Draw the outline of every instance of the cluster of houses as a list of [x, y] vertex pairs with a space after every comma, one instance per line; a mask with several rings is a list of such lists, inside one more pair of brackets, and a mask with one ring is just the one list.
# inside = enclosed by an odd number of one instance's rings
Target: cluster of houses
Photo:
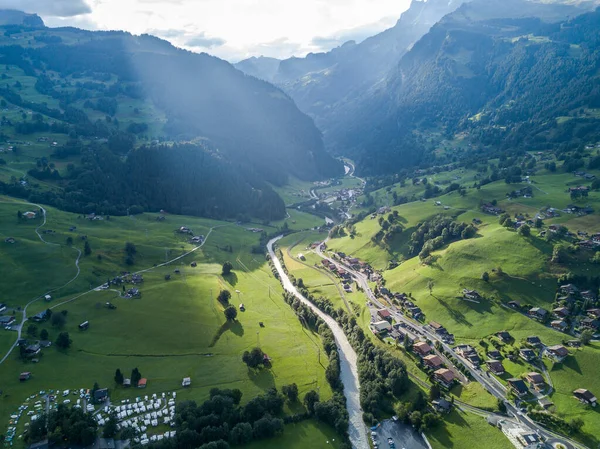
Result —
[[573, 174], [577, 177], [581, 177], [587, 180], [593, 180], [597, 177], [595, 175], [586, 173], [587, 172], [579, 171], [574, 171]]
[[589, 215], [594, 213], [594, 209], [592, 207], [588, 206], [581, 207], [576, 205], [570, 204], [564, 209], [563, 210], [564, 213], [569, 214], [576, 215], [580, 217], [583, 216]]
[[[595, 292], [589, 289], [585, 290], [579, 290], [574, 284], [566, 284], [559, 287], [556, 295], [555, 306], [551, 311], [541, 307], [532, 307], [526, 311], [527, 316], [535, 320], [545, 324], [549, 324], [553, 329], [565, 333], [570, 333], [573, 328], [577, 332], [581, 332], [585, 330], [590, 330], [596, 334], [600, 329], [600, 309], [591, 307], [597, 305], [598, 298]], [[508, 306], [516, 310], [521, 310], [521, 304], [517, 301], [509, 301]], [[575, 310], [580, 310], [577, 316], [573, 314]]]
[[491, 203], [485, 203], [481, 206], [481, 210], [485, 213], [492, 215], [499, 215], [505, 212], [504, 211], [504, 210]]
[[192, 230], [188, 227], [186, 226], [182, 226], [175, 231], [176, 232], [180, 234], [188, 234], [193, 236], [194, 234]]
[[[533, 196], [533, 190], [531, 186], [527, 186], [519, 190], [515, 190], [508, 193], [506, 195], [507, 198], [512, 199], [523, 197], [524, 198], [532, 198]], [[527, 176], [527, 178], [527, 183], [529, 180]]]

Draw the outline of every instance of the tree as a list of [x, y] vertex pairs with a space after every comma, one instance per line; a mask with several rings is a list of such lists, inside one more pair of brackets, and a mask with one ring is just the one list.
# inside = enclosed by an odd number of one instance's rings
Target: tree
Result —
[[91, 255], [92, 251], [91, 247], [88, 241], [86, 239], [84, 247], [84, 255], [87, 256]]
[[435, 284], [434, 284], [433, 280], [429, 279], [427, 283], [427, 287], [430, 293], [430, 297], [432, 295], [432, 291], [434, 287]]
[[61, 313], [55, 313], [57, 314], [53, 314], [51, 318], [51, 322], [52, 326], [57, 328], [61, 328], [65, 325], [66, 321], [66, 316]]
[[552, 257], [551, 261], [554, 263], [562, 263], [566, 262], [567, 256], [567, 248], [565, 245], [561, 244], [556, 244], [558, 245], [554, 245]]
[[252, 425], [246, 422], [236, 424], [231, 431], [230, 436], [230, 442], [236, 445], [241, 445], [246, 444], [252, 441], [253, 437], [253, 432]]
[[37, 334], [38, 329], [36, 325], [32, 324], [28, 326], [27, 331], [27, 335], [33, 337], [35, 337]]
[[110, 415], [110, 416], [107, 422], [105, 423], [102, 436], [107, 439], [114, 438], [116, 435], [118, 430], [117, 426], [118, 422], [117, 423], [116, 413], [113, 411]]
[[405, 334], [404, 337], [403, 343], [404, 349], [408, 352], [410, 352], [412, 349], [412, 344], [409, 336], [407, 335], [409, 334]]
[[410, 413], [409, 418], [410, 421], [413, 426], [418, 429], [420, 428], [422, 420], [422, 415], [420, 411], [417, 410]]
[[17, 212], [17, 216], [18, 220], [21, 220], [23, 217], [23, 215], [21, 211], [19, 209]]
[[531, 228], [527, 224], [523, 224], [518, 230], [518, 234], [525, 237], [529, 237], [531, 234]]
[[124, 377], [120, 369], [117, 369], [115, 373], [114, 379], [116, 384], [121, 385], [123, 384], [124, 378]]
[[538, 217], [535, 221], [535, 227], [538, 229], [542, 228], [543, 224], [543, 223], [542, 219]]
[[233, 266], [231, 262], [228, 261], [224, 263], [222, 267], [222, 275], [225, 276], [230, 275], [233, 269]]
[[62, 349], [67, 349], [71, 346], [72, 342], [72, 340], [71, 340], [68, 332], [60, 332], [58, 336], [56, 342], [55, 341], [56, 346]]
[[588, 329], [587, 329], [582, 332], [581, 331], [580, 339], [583, 345], [588, 345], [592, 339], [594, 334], [592, 330]]
[[246, 351], [243, 353], [242, 360], [249, 368], [256, 368], [263, 364], [264, 364], [264, 359], [265, 355], [263, 351], [259, 348], [253, 348], [251, 352]]
[[507, 410], [506, 405], [503, 399], [502, 398], [498, 398], [497, 401], [497, 407], [498, 411], [502, 414], [506, 414]]
[[309, 413], [312, 414], [314, 413], [315, 404], [319, 402], [320, 400], [319, 394], [315, 391], [313, 390], [308, 391], [305, 396], [303, 401]]
[[221, 290], [217, 298], [221, 303], [226, 305], [229, 304], [229, 301], [231, 297], [231, 293], [227, 290]]
[[140, 372], [137, 367], [133, 369], [131, 375], [131, 382], [133, 386], [137, 386], [139, 382], [139, 381], [142, 377]]
[[577, 417], [568, 423], [569, 428], [572, 434], [573, 433], [578, 433], [582, 428], [584, 424], [584, 422], [582, 418]]
[[128, 265], [133, 265], [135, 262], [135, 256], [137, 253], [136, 245], [130, 242], [126, 242], [124, 250], [125, 254], [125, 263]]
[[46, 329], [42, 329], [41, 333], [40, 334], [40, 339], [43, 340], [48, 340], [49, 336], [48, 331]]
[[66, 243], [68, 246], [72, 246], [73, 244], [73, 239], [70, 235], [68, 238], [67, 236]]
[[425, 432], [426, 430], [431, 429], [438, 425], [440, 421], [440, 419], [438, 415], [431, 413], [425, 413], [422, 417], [422, 421], [419, 429], [421, 432]]
[[297, 402], [299, 393], [297, 383], [292, 383], [294, 384], [286, 385], [282, 386], [281, 390], [283, 395], [284, 395], [288, 398], [289, 402]]
[[433, 401], [440, 398], [441, 392], [440, 387], [435, 383], [430, 387], [429, 396], [429, 400], [432, 401]]
[[482, 272], [481, 279], [485, 282], [489, 282], [490, 278], [490, 276], [488, 272], [484, 272], [483, 274]]
[[224, 314], [227, 320], [230, 321], [235, 321], [235, 320], [237, 316], [237, 308], [231, 305], [224, 310]]

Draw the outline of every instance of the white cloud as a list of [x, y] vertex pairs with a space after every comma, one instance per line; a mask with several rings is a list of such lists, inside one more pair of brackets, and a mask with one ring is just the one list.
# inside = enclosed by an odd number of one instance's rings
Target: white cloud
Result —
[[[217, 56], [234, 61], [247, 57], [261, 55], [279, 57], [302, 56], [307, 53], [327, 50], [349, 39], [361, 40], [392, 25], [408, 6], [411, 0], [58, 0], [0, 0], [0, 4], [7, 1], [15, 3], [26, 2], [41, 4], [60, 3], [77, 5], [87, 1], [92, 11], [89, 15], [73, 18], [70, 23], [77, 26], [87, 22], [91, 24], [85, 28], [100, 29], [123, 29], [137, 34], [150, 33], [168, 39], [176, 45], [195, 51], [209, 51]], [[41, 12], [42, 17], [51, 25], [58, 21], [48, 20], [46, 16], [52, 14]], [[60, 20], [61, 25], [69, 24], [68, 20]]]

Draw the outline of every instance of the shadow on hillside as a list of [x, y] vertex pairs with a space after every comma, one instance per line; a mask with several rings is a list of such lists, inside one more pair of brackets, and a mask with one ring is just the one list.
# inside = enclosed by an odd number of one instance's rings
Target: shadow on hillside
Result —
[[[453, 436], [448, 430], [446, 425], [442, 426], [435, 433], [434, 439], [440, 443], [441, 447], [448, 448], [454, 448], [455, 444]], [[450, 413], [446, 419], [446, 421], [451, 422], [462, 429], [468, 431], [469, 425], [465, 420], [460, 413], [455, 410]]]
[[223, 276], [223, 277], [230, 285], [234, 287], [236, 286], [238, 282], [238, 278], [235, 272], [231, 272], [230, 274], [226, 275]]
[[255, 370], [248, 368], [248, 377], [253, 383], [264, 391], [269, 389], [275, 387], [275, 382], [274, 377], [270, 369], [266, 368]]
[[437, 296], [433, 295], [434, 298], [446, 309], [449, 314], [457, 323], [465, 325], [472, 327], [472, 325], [466, 318], [462, 313], [454, 309], [445, 301]]
[[539, 238], [532, 236], [526, 238], [526, 241], [532, 245], [535, 248], [549, 257], [552, 253], [553, 247], [551, 243], [546, 242], [543, 240]]
[[563, 369], [566, 367], [571, 369], [579, 374], [582, 374], [582, 372], [576, 357], [574, 356], [570, 356], [566, 358], [566, 360], [562, 363]]
[[230, 331], [234, 334], [240, 337], [244, 335], [244, 330], [242, 324], [237, 320], [232, 322], [228, 321], [222, 324], [213, 337], [209, 346], [210, 347], [215, 346], [225, 332]]

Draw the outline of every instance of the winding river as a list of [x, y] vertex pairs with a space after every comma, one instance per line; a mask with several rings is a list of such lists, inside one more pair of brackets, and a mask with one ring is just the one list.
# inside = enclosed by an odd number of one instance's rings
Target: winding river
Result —
[[298, 292], [283, 269], [281, 263], [274, 253], [273, 245], [284, 236], [280, 236], [268, 242], [267, 246], [269, 254], [279, 275], [285, 290], [293, 294], [302, 302], [312, 309], [330, 328], [335, 338], [338, 348], [340, 358], [341, 376], [344, 386], [344, 394], [346, 398], [347, 408], [349, 415], [349, 435], [353, 448], [360, 449], [369, 448], [367, 430], [362, 418], [363, 413], [360, 405], [359, 392], [360, 387], [359, 382], [357, 366], [357, 356], [342, 329], [334, 319], [320, 310], [307, 299]]

